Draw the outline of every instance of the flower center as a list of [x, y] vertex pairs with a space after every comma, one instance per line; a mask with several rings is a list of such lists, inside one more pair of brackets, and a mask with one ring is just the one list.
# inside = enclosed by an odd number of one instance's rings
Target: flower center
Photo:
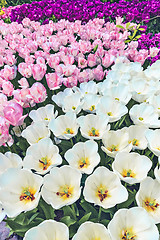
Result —
[[65, 130], [64, 134], [74, 134], [74, 130], [73, 132], [72, 128], [66, 128], [66, 132]]
[[50, 121], [50, 119], [46, 117], [46, 118], [43, 119], [46, 120]]
[[108, 112], [107, 115], [109, 116], [113, 116], [112, 112]]
[[116, 98], [114, 99], [119, 101], [121, 99], [118, 98]]
[[96, 194], [96, 195], [100, 200], [102, 203], [107, 197], [111, 197], [110, 196], [107, 189], [105, 188], [107, 187], [101, 184], [98, 188]]
[[74, 106], [71, 108], [74, 110], [76, 110], [76, 107]]
[[39, 137], [37, 141], [36, 140], [37, 144], [42, 138], [43, 140], [43, 137]]
[[29, 187], [28, 187], [24, 189], [21, 194], [19, 199], [21, 200], [19, 201], [25, 201], [26, 202], [33, 201], [35, 199], [34, 194], [37, 192], [35, 190]]
[[94, 136], [99, 137], [99, 132], [100, 131], [96, 130], [93, 126], [89, 132], [89, 136]]
[[89, 110], [91, 111], [95, 110], [95, 105], [92, 105]]
[[61, 187], [60, 186], [59, 192], [56, 193], [57, 196], [59, 196], [64, 200], [68, 199], [68, 198], [72, 197], [73, 193], [73, 187], [71, 186], [66, 185]]
[[156, 199], [152, 200], [150, 199], [146, 199], [145, 202], [145, 207], [147, 211], [155, 211], [159, 206], [159, 205], [156, 201]]
[[78, 163], [80, 169], [81, 168], [87, 168], [90, 164], [89, 160], [87, 159], [89, 158], [81, 158]]
[[158, 150], [160, 150], [160, 147], [155, 148]]
[[50, 165], [51, 165], [51, 161], [46, 157], [43, 157], [39, 160], [40, 166], [43, 170], [47, 170]]
[[138, 118], [140, 119], [138, 120], [143, 121], [143, 118], [141, 117]]
[[120, 174], [124, 177], [129, 177], [134, 178], [136, 174], [130, 169], [128, 170], [124, 169], [122, 173]]
[[133, 146], [138, 146], [139, 145], [139, 141], [136, 139], [131, 140], [133, 141], [129, 141], [130, 144], [131, 142]]
[[111, 152], [118, 151], [118, 147], [114, 145], [113, 145], [107, 149]]
[[125, 240], [135, 240], [136, 239], [136, 235], [133, 234], [133, 233], [126, 230], [125, 232], [123, 229], [122, 234], [122, 238], [120, 239]]

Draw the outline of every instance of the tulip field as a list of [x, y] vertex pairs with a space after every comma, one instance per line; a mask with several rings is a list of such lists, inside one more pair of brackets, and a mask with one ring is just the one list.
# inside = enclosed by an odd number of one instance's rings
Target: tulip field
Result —
[[159, 0], [43, 0], [39, 1], [25, 0], [0, 0], [0, 240], [160, 240], [160, 5]]

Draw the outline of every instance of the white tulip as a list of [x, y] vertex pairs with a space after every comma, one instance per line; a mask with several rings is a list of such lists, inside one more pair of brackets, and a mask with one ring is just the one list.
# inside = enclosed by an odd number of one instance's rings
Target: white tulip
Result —
[[53, 208], [58, 209], [66, 205], [69, 205], [75, 202], [79, 199], [81, 192], [80, 182], [81, 180], [81, 173], [77, 170], [69, 166], [62, 166], [61, 168], [57, 168], [57, 167], [53, 168], [50, 172], [50, 174], [47, 174], [44, 178], [44, 184], [42, 188], [42, 196], [45, 201], [53, 207]]
[[11, 168], [21, 168], [22, 166], [22, 161], [21, 157], [14, 153], [8, 152], [7, 152], [4, 154], [0, 153], [0, 175], [8, 169]]
[[145, 180], [140, 183], [140, 187], [139, 190], [136, 195], [136, 199], [137, 205], [144, 208], [152, 218], [156, 224], [160, 223], [160, 184], [157, 180], [150, 178], [152, 177], [147, 177]]
[[109, 222], [108, 227], [109, 232], [112, 240], [158, 240], [159, 238], [159, 234], [158, 229], [146, 212], [143, 208], [139, 207], [132, 207], [134, 208], [126, 209], [121, 209], [116, 212], [112, 220]]
[[116, 174], [109, 170], [105, 167], [98, 167], [94, 172], [93, 174], [92, 174], [86, 179], [83, 194], [86, 201], [93, 203], [102, 207], [106, 209], [113, 207], [117, 204], [126, 201], [128, 198], [128, 193], [126, 189], [121, 183], [119, 178]]
[[37, 207], [40, 197], [40, 188], [43, 182], [43, 178], [42, 177], [37, 175], [26, 169], [17, 169], [11, 168], [6, 171], [0, 176], [0, 201], [8, 217], [14, 217], [18, 216], [21, 212], [26, 211], [24, 212], [29, 211]]
[[145, 179], [152, 165], [152, 161], [147, 157], [143, 155], [141, 155], [137, 153], [129, 153], [121, 152], [117, 154], [114, 161], [112, 165], [113, 170], [120, 178], [122, 180], [130, 184], [133, 184], [138, 183]]
[[145, 136], [145, 133], [148, 128], [144, 126], [135, 125], [131, 125], [131, 126], [127, 128], [129, 135], [129, 143], [133, 144], [132, 145], [132, 149], [134, 150], [136, 149], [143, 150], [147, 148], [147, 145], [148, 143]]
[[51, 220], [46, 220], [41, 223], [37, 226], [30, 229], [26, 232], [24, 237], [23, 240], [42, 240], [40, 239], [47, 240], [59, 240], [57, 239], [69, 240], [69, 230], [67, 226], [64, 223], [58, 222], [55, 221], [50, 219]]
[[67, 161], [70, 165], [78, 170], [82, 173], [89, 174], [91, 174], [94, 168], [98, 165], [100, 161], [100, 157], [98, 153], [98, 144], [95, 142], [91, 140], [89, 140], [85, 142], [79, 142], [73, 146], [73, 148], [68, 150], [65, 154], [64, 156]]
[[146, 131], [145, 136], [146, 134], [146, 138], [148, 141], [148, 147], [155, 155], [159, 157], [160, 155], [160, 129], [152, 130], [150, 130], [150, 129]]

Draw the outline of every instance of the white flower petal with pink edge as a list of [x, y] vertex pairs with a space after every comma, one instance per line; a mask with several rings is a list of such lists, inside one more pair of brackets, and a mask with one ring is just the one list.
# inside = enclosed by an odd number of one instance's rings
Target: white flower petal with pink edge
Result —
[[24, 212], [29, 211], [37, 207], [40, 197], [40, 188], [43, 182], [43, 178], [42, 177], [37, 175], [26, 169], [17, 169], [11, 168], [6, 171], [0, 176], [0, 201], [8, 217], [14, 217], [18, 216], [21, 212], [26, 211]]
[[55, 146], [50, 138], [43, 138], [45, 139], [41, 139], [38, 143], [35, 144], [30, 146], [27, 150], [26, 155], [23, 161], [23, 167], [29, 169], [35, 170], [36, 172], [36, 173], [44, 175], [45, 174], [51, 170], [51, 168], [61, 164], [62, 163], [62, 159], [60, 155], [59, 154], [59, 150], [57, 146]]
[[134, 124], [141, 125], [145, 126], [149, 128], [160, 128], [160, 120], [158, 120], [158, 112], [157, 114], [153, 106], [146, 103], [140, 103], [142, 104], [137, 104], [132, 107], [129, 112], [129, 114], [131, 118], [134, 123]]
[[113, 99], [112, 98], [107, 96], [103, 96], [100, 101], [97, 107], [96, 113], [99, 114], [104, 114], [109, 118], [109, 122], [113, 122], [117, 121], [128, 112], [128, 110], [126, 106], [120, 102]]
[[66, 152], [64, 156], [67, 161], [70, 165], [78, 170], [82, 173], [89, 174], [91, 174], [94, 168], [98, 165], [100, 161], [100, 157], [98, 153], [98, 144], [92, 140], [89, 140], [85, 142], [80, 142], [76, 143], [73, 147]]
[[57, 109], [54, 114], [54, 105], [50, 104], [48, 104], [44, 107], [38, 108], [37, 110], [33, 110], [29, 113], [29, 117], [35, 122], [39, 122], [43, 121], [46, 125], [48, 125], [50, 121], [51, 120], [56, 118], [58, 114], [58, 113]]
[[26, 139], [30, 145], [37, 143], [38, 141], [44, 138], [49, 137], [50, 137], [50, 130], [49, 130], [44, 122], [37, 122], [35, 123], [34, 123], [29, 126], [24, 130], [23, 130], [21, 135], [22, 135], [23, 138], [27, 138]]
[[22, 166], [22, 160], [20, 156], [14, 153], [8, 152], [7, 152], [4, 154], [0, 153], [0, 175], [8, 169], [11, 168], [19, 168], [19, 170]]
[[47, 240], [59, 240], [57, 239], [69, 240], [69, 230], [67, 226], [63, 223], [54, 221], [56, 220], [46, 220], [41, 223], [37, 226], [30, 229], [26, 232], [23, 240], [42, 240], [40, 239]]
[[159, 234], [158, 229], [152, 220], [144, 209], [140, 207], [132, 207], [134, 208], [126, 209], [121, 209], [117, 211], [113, 217], [113, 219], [109, 222], [108, 227], [109, 232], [112, 240], [120, 240], [125, 239], [125, 240], [129, 239], [136, 240], [158, 240], [159, 238]]
[[129, 135], [126, 127], [121, 129], [116, 131], [111, 130], [104, 134], [102, 140], [103, 144], [105, 145], [100, 148], [107, 154], [107, 155], [114, 158], [118, 152], [130, 152], [132, 148], [132, 144], [130, 143], [129, 142]]
[[145, 134], [146, 138], [148, 142], [148, 147], [155, 155], [159, 157], [160, 155], [160, 129], [152, 130], [148, 129]]
[[116, 156], [114, 162], [112, 163], [112, 167], [113, 171], [117, 174], [120, 179], [130, 184], [133, 184], [138, 183], [145, 179], [146, 178], [149, 171], [152, 166], [152, 161], [147, 157], [145, 155], [141, 155], [137, 153], [131, 153], [119, 152]]
[[56, 167], [51, 170], [49, 175], [48, 173], [44, 178], [44, 184], [42, 188], [42, 195], [43, 199], [55, 209], [58, 209], [64, 206], [69, 205], [70, 205], [78, 200], [80, 196], [81, 192], [80, 181], [81, 183], [81, 173], [77, 170], [69, 166], [63, 166], [60, 168]]
[[160, 223], [160, 184], [157, 180], [150, 178], [152, 177], [147, 177], [145, 180], [140, 183], [140, 187], [139, 190], [136, 195], [136, 199], [137, 205], [144, 208], [148, 213], [155, 223], [156, 224]]
[[109, 233], [107, 229], [104, 225], [99, 223], [95, 223], [87, 221], [88, 222], [83, 223], [79, 228], [77, 232], [72, 239], [73, 240], [83, 240], [81, 239], [90, 240], [111, 240], [110, 234]]
[[80, 129], [82, 136], [86, 138], [91, 139], [97, 140], [102, 139], [102, 136], [109, 130], [110, 126], [111, 125], [107, 125], [108, 123], [108, 119], [104, 114], [102, 115], [87, 114], [89, 115], [79, 117], [77, 120], [79, 125], [80, 125]]
[[77, 134], [79, 126], [77, 121], [76, 114], [72, 112], [69, 112], [64, 115], [59, 116], [55, 119], [52, 119], [49, 124], [48, 126], [49, 128], [57, 138], [64, 139], [69, 139], [73, 137]]
[[113, 207], [117, 204], [126, 201], [128, 198], [128, 193], [126, 189], [121, 183], [119, 177], [113, 172], [109, 170], [105, 167], [98, 167], [94, 172], [93, 174], [92, 174], [86, 179], [83, 194], [86, 201], [93, 203], [102, 207], [106, 209]]

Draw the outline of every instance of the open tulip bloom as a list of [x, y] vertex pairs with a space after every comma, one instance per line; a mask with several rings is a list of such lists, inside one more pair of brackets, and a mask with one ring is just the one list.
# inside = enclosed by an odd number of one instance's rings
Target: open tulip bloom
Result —
[[81, 93], [77, 93], [79, 92], [75, 93], [74, 93], [65, 97], [63, 100], [64, 101], [63, 104], [62, 108], [63, 112], [70, 112], [70, 111], [75, 113], [78, 114], [81, 110], [83, 103], [82, 97]]
[[119, 203], [126, 201], [128, 198], [128, 193], [126, 189], [121, 183], [119, 178], [116, 174], [109, 170], [105, 167], [98, 167], [94, 172], [94, 173], [89, 176], [86, 180], [84, 189], [83, 194], [86, 201], [93, 203], [102, 207], [106, 209], [110, 208], [114, 206]]
[[94, 239], [95, 240], [111, 240], [111, 238], [107, 229], [104, 225], [98, 223], [88, 222], [90, 221], [83, 223], [79, 228], [77, 232], [72, 239], [73, 240], [79, 240], [83, 239], [88, 240]]
[[49, 124], [49, 128], [57, 138], [64, 139], [69, 139], [73, 137], [77, 134], [79, 126], [76, 118], [76, 114], [72, 112], [69, 112], [64, 115], [62, 115], [56, 118], [57, 119], [52, 119]]
[[126, 128], [123, 129], [115, 131], [111, 130], [104, 134], [102, 140], [104, 146], [101, 147], [104, 152], [109, 156], [114, 158], [118, 152], [130, 152], [132, 148], [132, 144], [130, 143], [129, 142], [129, 135], [126, 129]]
[[140, 207], [132, 207], [134, 208], [126, 209], [121, 209], [116, 212], [113, 218], [108, 225], [108, 229], [111, 236], [111, 239], [116, 240], [143, 240], [141, 239], [150, 240], [159, 240], [159, 234], [158, 229], [152, 220], [144, 209]]
[[147, 140], [145, 136], [145, 133], [148, 128], [144, 126], [135, 125], [131, 125], [131, 126], [127, 128], [129, 135], [129, 143], [133, 144], [132, 145], [132, 150], [139, 149], [139, 150], [143, 150], [147, 148], [147, 144], [148, 144]]
[[40, 197], [40, 188], [43, 182], [43, 178], [42, 177], [37, 175], [26, 169], [17, 169], [11, 168], [6, 171], [0, 176], [0, 201], [8, 217], [14, 217], [18, 216], [21, 212], [25, 211], [29, 211], [37, 207]]
[[145, 135], [148, 142], [148, 147], [155, 155], [159, 157], [160, 155], [160, 129], [152, 130], [150, 130], [150, 129], [146, 131]]
[[134, 184], [140, 182], [146, 178], [149, 171], [152, 165], [152, 164], [151, 160], [147, 157], [143, 155], [143, 156], [137, 153], [131, 153], [119, 152], [116, 156], [114, 161], [112, 165], [113, 170], [120, 178], [122, 180], [130, 184]]
[[89, 115], [79, 117], [77, 120], [79, 125], [80, 125], [80, 129], [82, 136], [88, 139], [92, 139], [97, 140], [102, 139], [102, 136], [106, 133], [107, 133], [110, 127], [111, 126], [107, 125], [108, 123], [108, 118], [104, 115], [105, 114], [101, 115], [87, 114]]
[[101, 98], [101, 96], [99, 95], [91, 94], [87, 93], [89, 94], [85, 94], [84, 98], [84, 102], [82, 107], [84, 111], [91, 113], [96, 113], [97, 109], [97, 106]]
[[69, 230], [67, 226], [63, 223], [57, 222], [53, 220], [49, 219], [51, 220], [46, 220], [41, 223], [37, 226], [32, 228], [27, 231], [23, 239], [26, 240], [38, 240], [42, 239], [47, 240], [59, 240], [57, 239], [69, 240]]
[[42, 188], [42, 196], [45, 201], [53, 207], [53, 208], [58, 209], [66, 205], [69, 205], [75, 202], [79, 199], [81, 192], [80, 182], [81, 180], [81, 173], [77, 170], [69, 166], [63, 166], [60, 168], [56, 167], [51, 170], [49, 174], [44, 177], [44, 184]]
[[160, 223], [160, 184], [157, 180], [150, 178], [152, 177], [147, 177], [145, 180], [140, 183], [140, 187], [139, 190], [136, 195], [136, 199], [138, 206], [143, 207], [148, 213], [152, 218], [156, 224]]
[[23, 164], [24, 168], [36, 170], [36, 173], [44, 175], [45, 174], [49, 171], [50, 171], [52, 167], [59, 165], [62, 163], [62, 159], [60, 155], [59, 154], [59, 150], [57, 146], [55, 146], [50, 138], [46, 138], [42, 139], [37, 143], [33, 145], [30, 146], [27, 150], [26, 155], [23, 161]]
[[67, 161], [70, 165], [78, 170], [82, 173], [89, 174], [91, 174], [94, 168], [98, 165], [100, 161], [100, 157], [98, 153], [98, 144], [92, 140], [89, 140], [85, 142], [80, 142], [74, 145], [72, 149], [70, 149], [66, 152], [64, 156]]
[[7, 152], [4, 154], [0, 153], [0, 175], [8, 169], [11, 168], [19, 168], [19, 170], [22, 166], [22, 161], [21, 157], [14, 153], [8, 152]]

